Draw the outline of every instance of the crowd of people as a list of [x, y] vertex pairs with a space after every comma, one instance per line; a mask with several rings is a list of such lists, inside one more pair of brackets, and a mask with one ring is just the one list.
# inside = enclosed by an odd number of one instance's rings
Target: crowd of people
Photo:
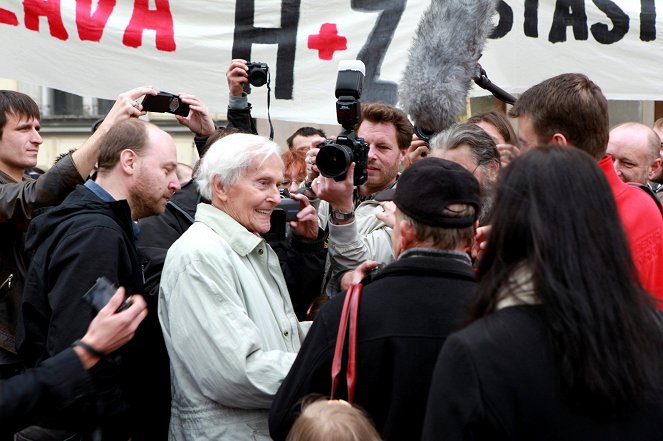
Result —
[[[663, 428], [663, 318], [663, 118], [650, 127], [634, 121], [609, 128], [608, 103], [600, 88], [583, 74], [562, 74], [535, 85], [520, 96], [507, 115], [517, 120], [517, 135], [508, 116], [499, 110], [479, 113], [427, 139], [420, 139], [405, 113], [385, 103], [362, 103], [356, 134], [368, 144], [367, 181], [355, 186], [353, 162], [341, 179], [322, 176], [316, 160], [327, 135], [316, 127], [302, 127], [289, 137], [285, 152], [275, 142], [258, 135], [243, 86], [248, 82], [246, 60], [232, 60], [227, 72], [229, 90], [228, 127], [217, 128], [206, 105], [193, 95], [179, 95], [191, 112], [176, 119], [191, 130], [200, 159], [191, 169], [179, 164], [172, 136], [142, 118], [141, 96], [158, 93], [148, 86], [121, 93], [110, 111], [83, 146], [67, 154], [37, 179], [26, 174], [36, 163], [41, 138], [39, 109], [31, 98], [15, 91], [0, 92], [0, 440], [361, 440], [662, 439]], [[87, 300], [99, 277], [110, 281], [107, 306], [99, 308]], [[349, 290], [360, 284], [361, 294], [350, 301]]]

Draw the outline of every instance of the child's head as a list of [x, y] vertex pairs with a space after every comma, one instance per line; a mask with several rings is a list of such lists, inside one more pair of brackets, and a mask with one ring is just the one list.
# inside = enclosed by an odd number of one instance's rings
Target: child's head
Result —
[[380, 437], [367, 416], [361, 409], [353, 406], [346, 401], [321, 399], [302, 405], [302, 412], [293, 425], [285, 441], [381, 441]]

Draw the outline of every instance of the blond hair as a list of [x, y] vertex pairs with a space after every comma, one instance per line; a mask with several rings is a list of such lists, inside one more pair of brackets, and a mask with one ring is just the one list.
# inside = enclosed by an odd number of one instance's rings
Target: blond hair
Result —
[[361, 409], [341, 400], [333, 400], [322, 399], [304, 404], [301, 414], [293, 425], [285, 441], [382, 441], [367, 415]]

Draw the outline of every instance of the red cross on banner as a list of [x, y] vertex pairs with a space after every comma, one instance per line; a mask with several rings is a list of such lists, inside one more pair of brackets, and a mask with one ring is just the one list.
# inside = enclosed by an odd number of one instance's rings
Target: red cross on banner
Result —
[[347, 39], [341, 35], [339, 37], [336, 24], [330, 23], [325, 23], [320, 26], [319, 34], [308, 35], [308, 48], [319, 51], [318, 57], [322, 60], [332, 60], [335, 51], [343, 50], [347, 50]]

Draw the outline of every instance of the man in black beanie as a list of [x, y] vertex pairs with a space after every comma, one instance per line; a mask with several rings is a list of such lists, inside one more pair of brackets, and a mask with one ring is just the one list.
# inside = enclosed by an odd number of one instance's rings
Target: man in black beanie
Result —
[[[381, 199], [390, 198], [396, 204], [395, 224], [392, 234], [393, 250], [397, 260], [364, 280], [364, 287], [359, 307], [357, 339], [356, 380], [354, 402], [366, 410], [384, 440], [419, 439], [432, 370], [446, 337], [461, 326], [466, 306], [475, 289], [475, 278], [468, 252], [473, 244], [475, 224], [480, 208], [480, 185], [471, 173], [456, 163], [438, 158], [427, 158], [415, 163], [402, 174], [396, 188], [380, 195]], [[331, 392], [331, 365], [345, 294], [334, 297], [324, 306], [315, 320], [290, 371], [274, 399], [270, 413], [270, 433], [274, 440], [284, 440], [296, 416], [298, 400], [312, 393], [327, 395]], [[337, 389], [338, 398], [348, 399], [343, 369]]]

